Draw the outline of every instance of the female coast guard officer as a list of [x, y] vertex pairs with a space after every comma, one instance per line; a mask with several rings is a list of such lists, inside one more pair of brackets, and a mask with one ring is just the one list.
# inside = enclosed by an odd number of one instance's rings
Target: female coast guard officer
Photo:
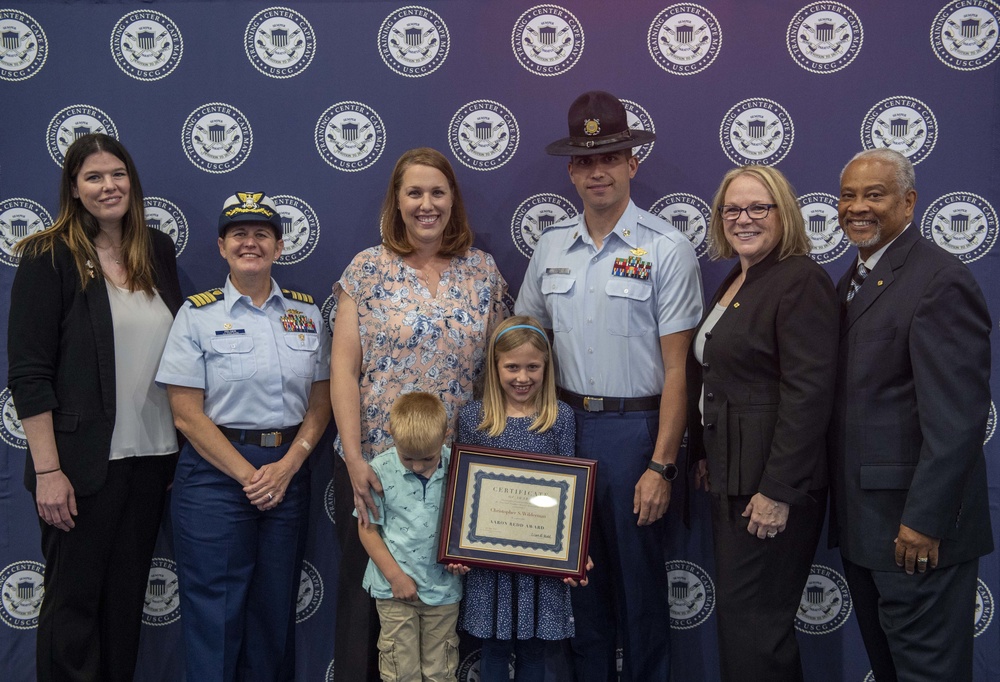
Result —
[[189, 297], [177, 316], [169, 336], [156, 379], [166, 385], [176, 427], [189, 439], [181, 452], [172, 491], [172, 516], [183, 620], [187, 679], [223, 680], [292, 680], [294, 665], [294, 614], [309, 496], [309, 473], [303, 465], [330, 420], [329, 375], [330, 339], [311, 295], [280, 289], [270, 276], [272, 262], [282, 254], [282, 225], [274, 203], [262, 193], [240, 192], [226, 200], [219, 222], [219, 250], [231, 270], [224, 287]]

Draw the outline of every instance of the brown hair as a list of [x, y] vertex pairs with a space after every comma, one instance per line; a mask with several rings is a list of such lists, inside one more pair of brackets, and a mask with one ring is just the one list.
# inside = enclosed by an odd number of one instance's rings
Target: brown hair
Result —
[[805, 231], [804, 222], [796, 197], [795, 191], [785, 176], [778, 170], [772, 167], [760, 165], [749, 165], [733, 169], [726, 173], [713, 199], [708, 233], [709, 243], [709, 254], [712, 260], [733, 258], [735, 252], [725, 237], [724, 222], [718, 209], [723, 205], [728, 186], [738, 177], [747, 175], [759, 181], [772, 197], [783, 230], [779, 244], [779, 260], [795, 255], [804, 255], [810, 252], [809, 239]]
[[535, 397], [536, 418], [528, 429], [542, 434], [547, 431], [556, 423], [558, 411], [551, 346], [548, 337], [539, 322], [531, 316], [514, 316], [505, 320], [496, 327], [489, 344], [485, 369], [486, 380], [482, 402], [482, 420], [476, 429], [486, 431], [490, 437], [497, 437], [504, 431], [507, 417], [505, 395], [499, 379], [499, 354], [511, 351], [527, 343], [543, 353], [545, 365], [542, 387]]
[[97, 221], [84, 207], [81, 200], [73, 195], [79, 173], [86, 159], [94, 154], [106, 152], [121, 160], [127, 170], [130, 186], [128, 208], [122, 220], [122, 263], [126, 273], [126, 284], [130, 291], [143, 291], [151, 294], [154, 290], [154, 272], [152, 264], [152, 242], [145, 220], [142, 188], [134, 163], [128, 152], [118, 140], [107, 135], [94, 133], [81, 136], [67, 150], [60, 181], [60, 210], [52, 226], [41, 232], [28, 236], [17, 244], [18, 255], [36, 257], [42, 254], [53, 253], [57, 240], [64, 242], [72, 253], [80, 279], [81, 291], [92, 281], [91, 272], [103, 278], [99, 257], [92, 241], [101, 230]]
[[452, 166], [444, 155], [432, 148], [423, 147], [408, 150], [397, 160], [383, 202], [380, 217], [383, 246], [400, 255], [407, 255], [413, 252], [414, 248], [408, 241], [405, 227], [399, 208], [399, 193], [405, 171], [412, 165], [423, 165], [439, 170], [447, 179], [452, 195], [452, 204], [450, 218], [442, 236], [442, 242], [438, 255], [448, 257], [464, 254], [472, 244], [474, 236], [468, 221], [463, 199]]
[[444, 443], [448, 429], [448, 418], [445, 406], [437, 396], [424, 392], [414, 392], [400, 395], [391, 406], [389, 418], [389, 430], [399, 452], [415, 455], [426, 455], [438, 451]]

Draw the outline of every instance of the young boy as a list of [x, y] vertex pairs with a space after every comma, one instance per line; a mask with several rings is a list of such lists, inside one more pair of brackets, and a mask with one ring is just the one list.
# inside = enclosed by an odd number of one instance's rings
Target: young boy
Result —
[[389, 428], [396, 446], [373, 458], [371, 465], [383, 487], [384, 499], [374, 494], [379, 519], [371, 518], [367, 527], [359, 522], [360, 539], [370, 558], [362, 585], [375, 599], [381, 623], [379, 642], [379, 668], [383, 682], [455, 681], [458, 661], [456, 626], [462, 590], [461, 579], [436, 562], [441, 514], [450, 449], [444, 445], [447, 431], [447, 415], [443, 403], [432, 394], [418, 392], [401, 395], [390, 409]]

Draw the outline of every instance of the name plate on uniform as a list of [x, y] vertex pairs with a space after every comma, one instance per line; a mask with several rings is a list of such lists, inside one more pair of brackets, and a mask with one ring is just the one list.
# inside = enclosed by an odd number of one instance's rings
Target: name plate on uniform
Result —
[[438, 561], [549, 576], [581, 579], [585, 576], [597, 463], [593, 460], [537, 454], [457, 444], [452, 447], [442, 522]]

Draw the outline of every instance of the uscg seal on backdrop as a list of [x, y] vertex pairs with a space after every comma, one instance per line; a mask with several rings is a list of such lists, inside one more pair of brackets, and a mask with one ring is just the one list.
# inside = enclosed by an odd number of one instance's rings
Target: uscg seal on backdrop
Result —
[[520, 136], [518, 123], [509, 109], [497, 101], [481, 99], [470, 102], [459, 109], [450, 121], [448, 131], [449, 144], [454, 155], [462, 164], [474, 170], [489, 171], [501, 167], [511, 159], [517, 148]]
[[576, 64], [583, 52], [585, 39], [581, 24], [573, 14], [564, 8], [553, 4], [542, 4], [531, 8], [519, 16], [512, 31], [511, 41], [514, 54], [521, 66], [538, 76], [555, 76], [565, 73]]
[[31, 629], [37, 626], [40, 607], [44, 593], [44, 565], [38, 561], [26, 560], [11, 563], [0, 572], [0, 594], [2, 594], [2, 607], [0, 607], [0, 620], [12, 628], [22, 630]]
[[181, 617], [180, 609], [178, 579], [176, 562], [170, 559], [158, 557], [153, 557], [147, 584], [142, 617], [143, 624], [153, 626], [164, 626], [176, 621]]
[[832, 262], [848, 251], [850, 244], [839, 223], [838, 208], [838, 198], [828, 193], [817, 192], [803, 195], [798, 198], [798, 204], [801, 211], [810, 245], [810, 255], [813, 260], [821, 264]]
[[102, 133], [118, 139], [118, 132], [114, 123], [106, 113], [90, 105], [79, 104], [67, 107], [59, 111], [51, 120], [48, 125], [46, 136], [47, 147], [51, 157], [58, 166], [62, 167], [66, 150], [78, 138], [90, 133]]
[[317, 41], [313, 28], [301, 13], [286, 7], [276, 6], [258, 12], [250, 21], [244, 34], [244, 45], [247, 56], [253, 66], [264, 75], [278, 79], [291, 78], [303, 72], [310, 64], [315, 56]]
[[[337, 295], [332, 293], [327, 296], [320, 309], [323, 317], [325, 327], [332, 337], [333, 326], [333, 322], [335, 318], [338, 301]], [[332, 501], [332, 489], [331, 487], [328, 498]]]
[[296, 604], [295, 622], [300, 623], [306, 620], [316, 612], [323, 600], [324, 592], [324, 586], [321, 575], [309, 561], [303, 559]]
[[872, 671], [868, 671], [870, 672], [867, 674], [862, 682], [876, 682], [874, 675]]
[[863, 41], [863, 27], [856, 13], [850, 8], [840, 3], [825, 0], [807, 5], [795, 14], [788, 26], [786, 40], [790, 55], [799, 66], [808, 71], [821, 74], [832, 73], [848, 66], [859, 54]]
[[667, 72], [677, 75], [690, 75], [700, 72], [712, 64], [721, 50], [722, 40], [721, 26], [715, 16], [707, 8], [691, 3], [679, 3], [668, 7], [660, 12], [651, 23], [647, 37], [648, 48], [654, 61]]
[[708, 246], [707, 236], [711, 215], [710, 206], [697, 196], [687, 193], [672, 193], [659, 199], [650, 207], [649, 212], [666, 221], [686, 236], [695, 249], [696, 256], [700, 258], [707, 252]]
[[0, 262], [10, 266], [16, 267], [20, 261], [15, 252], [16, 244], [26, 237], [50, 227], [53, 222], [51, 217], [47, 210], [39, 203], [30, 199], [22, 198], [8, 198], [0, 201]]
[[736, 165], [756, 164], [761, 165], [775, 165], [785, 157], [791, 148], [794, 137], [794, 127], [788, 112], [779, 104], [767, 98], [749, 98], [739, 102], [728, 110], [720, 126], [720, 143], [728, 158]]
[[319, 153], [328, 164], [341, 171], [354, 172], [363, 170], [374, 164], [384, 151], [386, 144], [386, 132], [382, 120], [372, 108], [360, 102], [352, 101], [342, 101], [328, 108], [320, 117], [315, 128], [314, 139]]
[[[476, 649], [461, 660], [457, 672], [457, 678], [458, 682], [480, 682], [481, 678], [480, 673], [481, 649]], [[515, 668], [513, 663], [508, 663], [508, 674], [510, 679], [514, 678]]]
[[145, 81], [154, 81], [165, 77], [174, 71], [181, 59], [183, 51], [183, 39], [178, 27], [170, 18], [158, 11], [142, 9], [130, 12], [123, 16], [116, 24], [112, 32], [110, 41], [111, 51], [115, 62], [122, 71], [134, 79]]
[[841, 627], [847, 620], [852, 609], [852, 603], [846, 580], [836, 571], [823, 565], [813, 564], [802, 594], [794, 625], [798, 631], [808, 634], [827, 634]]
[[301, 199], [291, 195], [276, 195], [272, 197], [280, 215], [283, 232], [283, 247], [281, 256], [275, 262], [280, 265], [286, 265], [300, 262], [306, 259], [312, 252], [318, 243], [320, 232], [320, 227], [317, 215], [310, 205]]
[[984, 441], [984, 445], [990, 441], [994, 434], [996, 426], [996, 420], [997, 416], [995, 403], [991, 401], [990, 408]]
[[211, 102], [203, 105], [192, 112], [185, 121], [182, 131], [182, 145], [187, 158], [197, 167], [209, 173], [219, 174], [229, 172], [240, 166], [248, 157], [252, 148], [253, 134], [249, 122], [240, 110], [228, 104], [217, 102]]
[[951, 192], [940, 197], [931, 203], [925, 211], [921, 223], [921, 231], [924, 237], [931, 239], [940, 246], [966, 263], [977, 260], [990, 251], [996, 241], [998, 225], [997, 215], [992, 205], [983, 198], [970, 192]]
[[1000, 20], [1000, 5], [989, 0], [953, 0], [940, 10], [933, 21], [930, 32], [931, 46], [938, 59], [951, 68], [965, 71], [976, 70], [992, 64], [1000, 55], [1000, 44], [998, 40], [998, 24]]
[[908, 96], [893, 96], [880, 101], [867, 112], [861, 127], [861, 141], [865, 149], [891, 148], [905, 155], [913, 164], [917, 164], [929, 155], [937, 141], [938, 127], [934, 114], [924, 102]]
[[703, 624], [714, 610], [715, 602], [715, 590], [714, 585], [706, 571], [695, 563], [684, 560], [671, 560], [666, 562], [668, 581], [671, 627], [675, 629], [690, 629]]
[[[326, 486], [324, 490], [324, 495], [323, 499], [324, 509], [331, 523], [336, 525], [335, 506], [335, 492], [333, 479], [331, 478]], [[329, 318], [326, 309], [326, 303], [324, 303], [323, 309], [324, 315], [324, 319], [327, 320], [327, 325], [329, 328]], [[327, 302], [334, 298], [332, 294], [327, 300]], [[334, 456], [340, 456], [335, 453]]]
[[577, 210], [569, 201], [560, 195], [549, 193], [540, 193], [532, 196], [522, 202], [516, 209], [511, 222], [511, 231], [513, 242], [518, 249], [526, 258], [530, 258], [541, 234], [548, 227], [563, 220], [577, 215]]
[[988, 628], [991, 623], [994, 613], [995, 606], [991, 591], [983, 580], [980, 577], [977, 581], [977, 589], [974, 619], [974, 636], [978, 637]]
[[450, 47], [450, 34], [447, 26], [438, 14], [426, 8], [418, 6], [407, 6], [399, 9], [388, 16], [381, 24], [378, 35], [378, 48], [383, 61], [390, 69], [400, 75], [408, 77], [419, 77], [427, 75], [438, 69], [447, 57]]
[[24, 450], [27, 446], [26, 437], [16, 411], [10, 390], [5, 387], [0, 391], [0, 414], [2, 414], [2, 423], [0, 423], [0, 438], [9, 446]]
[[0, 9], [0, 80], [11, 81], [23, 81], [33, 76], [43, 67], [48, 55], [48, 40], [42, 28], [30, 15], [15, 9]]
[[[655, 133], [655, 126], [652, 119], [647, 110], [638, 104], [630, 100], [624, 99], [620, 100], [626, 111], [627, 123], [630, 129], [635, 130], [641, 130]], [[633, 154], [640, 163], [646, 159], [652, 151], [655, 141], [651, 141], [647, 143], [631, 149]]]
[[147, 227], [163, 232], [170, 236], [175, 246], [175, 256], [180, 256], [188, 242], [189, 228], [186, 218], [177, 205], [165, 198], [148, 196], [144, 198], [145, 218]]

